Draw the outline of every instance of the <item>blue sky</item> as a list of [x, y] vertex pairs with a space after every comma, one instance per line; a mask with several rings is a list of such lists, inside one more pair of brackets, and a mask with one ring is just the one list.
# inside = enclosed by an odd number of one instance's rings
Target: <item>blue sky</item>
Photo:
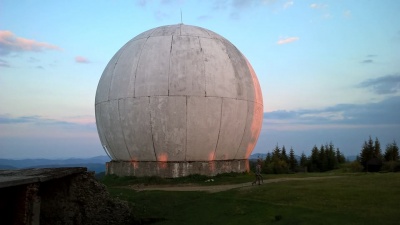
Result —
[[182, 0], [96, 1], [26, 1], [0, 0], [0, 158], [52, 158], [85, 157], [104, 155], [97, 133], [94, 114], [94, 101], [97, 85], [104, 68], [116, 51], [132, 38], [145, 31], [155, 27], [181, 22], [181, 10], [183, 23], [203, 27], [219, 34], [231, 41], [249, 60], [258, 75], [264, 98], [264, 122], [259, 141], [253, 153], [265, 153], [272, 150], [276, 144], [293, 150], [300, 155], [303, 151], [308, 155], [314, 145], [318, 146], [331, 142], [348, 156], [358, 154], [364, 141], [370, 137], [378, 137], [383, 147], [394, 140], [400, 142], [400, 25], [398, 16], [400, 0], [333, 0], [329, 1], [299, 0], [252, 0], [186, 1]]

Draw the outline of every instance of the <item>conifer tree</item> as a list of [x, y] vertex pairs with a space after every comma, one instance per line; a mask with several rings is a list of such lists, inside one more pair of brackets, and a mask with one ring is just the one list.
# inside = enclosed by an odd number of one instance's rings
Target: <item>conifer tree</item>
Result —
[[384, 156], [385, 161], [398, 161], [400, 160], [399, 151], [399, 147], [397, 145], [395, 141], [393, 141], [393, 143], [387, 145], [386, 148]]
[[317, 146], [315, 144], [312, 150], [309, 162], [309, 170], [310, 172], [314, 172], [319, 171], [319, 163], [320, 165], [319, 156], [319, 150]]
[[382, 160], [382, 155], [381, 150], [380, 143], [377, 137], [376, 137], [374, 145], [373, 158], [378, 158], [376, 159]]
[[360, 162], [363, 166], [365, 170], [366, 169], [368, 161], [373, 158], [374, 150], [374, 144], [370, 135], [368, 142], [366, 140], [364, 143], [362, 147], [362, 149], [360, 155]]
[[281, 152], [281, 158], [284, 162], [289, 163], [289, 159], [287, 155], [285, 146], [283, 145]]
[[307, 167], [308, 161], [307, 157], [303, 151], [300, 158], [300, 166], [304, 168], [305, 167]]
[[295, 157], [294, 151], [292, 147], [291, 147], [289, 155], [289, 169], [294, 172], [294, 170], [295, 172], [298, 165], [297, 159]]

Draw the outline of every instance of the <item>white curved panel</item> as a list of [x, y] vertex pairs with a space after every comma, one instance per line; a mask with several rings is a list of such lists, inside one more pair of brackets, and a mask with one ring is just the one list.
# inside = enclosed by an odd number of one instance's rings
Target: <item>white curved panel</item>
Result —
[[185, 161], [186, 143], [186, 97], [182, 96], [158, 96], [156, 97], [150, 97], [150, 103], [151, 121], [153, 137], [153, 141], [158, 162], [159, 161]]
[[176, 95], [199, 96], [205, 96], [205, 76], [203, 56], [200, 46], [198, 37], [186, 36], [174, 36], [172, 40], [171, 55], [170, 65], [169, 84], [169, 95]]
[[200, 38], [200, 42], [204, 55], [205, 72], [206, 80], [206, 96], [213, 96], [231, 98], [236, 98], [237, 96], [235, 85], [236, 85], [236, 79], [234, 75], [233, 67], [226, 51], [225, 46], [221, 42], [214, 39]]
[[160, 95], [168, 95], [168, 81], [169, 65], [172, 36], [164, 37], [166, 36], [159, 36], [157, 37], [152, 37], [148, 38], [144, 46], [140, 57], [138, 66], [136, 74], [135, 89], [135, 97], [149, 96]]
[[192, 96], [188, 97], [187, 110], [187, 140], [186, 161], [208, 161], [213, 159], [217, 143], [219, 131], [221, 116], [222, 99], [218, 97], [198, 97]]
[[181, 31], [180, 35], [185, 36], [205, 37], [208, 38], [210, 37], [209, 33], [204, 29], [199, 27], [184, 25], [181, 26]]
[[104, 102], [109, 100], [109, 94], [110, 86], [113, 76], [113, 72], [116, 64], [123, 49], [120, 49], [112, 58], [104, 70], [99, 82], [96, 93], [95, 102], [96, 103]]
[[119, 108], [121, 117], [120, 119], [125, 141], [127, 147], [132, 161], [156, 161], [152, 138], [150, 116], [150, 97], [142, 97], [140, 98], [127, 98], [119, 100]]
[[112, 101], [101, 103], [99, 104], [100, 116], [103, 126], [105, 133], [104, 135], [109, 145], [108, 151], [114, 156], [116, 160], [129, 160], [130, 156], [126, 148], [122, 131], [119, 120], [118, 101]]
[[256, 144], [261, 130], [261, 126], [258, 124], [262, 123], [263, 115], [263, 106], [257, 103], [253, 102], [248, 102], [248, 111], [246, 121], [246, 126], [240, 146], [235, 156], [235, 159], [247, 159], [250, 155], [254, 148]]
[[110, 91], [109, 98], [111, 100], [129, 97], [134, 97], [134, 89], [135, 75], [138, 62], [140, 56], [141, 50], [146, 40], [141, 38], [140, 40], [134, 41], [129, 42], [124, 48], [120, 55], [118, 62], [118, 66], [115, 67], [112, 80], [110, 87]]
[[243, 101], [234, 99], [224, 98], [222, 102], [222, 111], [221, 124], [216, 152], [214, 158], [216, 160], [225, 160], [234, 158], [240, 145], [245, 129], [247, 113], [247, 101]]
[[151, 37], [165, 36], [180, 35], [180, 25], [168, 25], [166, 26], [158, 27], [158, 28], [154, 30], [150, 36]]

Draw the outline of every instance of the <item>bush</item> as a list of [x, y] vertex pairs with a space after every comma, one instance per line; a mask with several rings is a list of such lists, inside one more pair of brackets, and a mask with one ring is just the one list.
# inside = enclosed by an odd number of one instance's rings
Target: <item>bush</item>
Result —
[[363, 171], [363, 167], [359, 161], [355, 160], [355, 161], [348, 163], [342, 164], [341, 167], [342, 171], [345, 172], [361, 172]]
[[400, 162], [398, 161], [387, 161], [389, 162], [384, 162], [382, 167], [381, 171], [392, 172], [400, 172]]

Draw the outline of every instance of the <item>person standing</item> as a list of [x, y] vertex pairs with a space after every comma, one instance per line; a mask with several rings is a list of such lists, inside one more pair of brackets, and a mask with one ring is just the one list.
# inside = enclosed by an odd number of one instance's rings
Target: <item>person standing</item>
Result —
[[257, 184], [260, 185], [262, 181], [263, 184], [263, 178], [261, 174], [261, 160], [259, 159], [258, 158], [257, 162], [255, 174], [255, 181], [252, 182], [252, 185], [259, 183]]

